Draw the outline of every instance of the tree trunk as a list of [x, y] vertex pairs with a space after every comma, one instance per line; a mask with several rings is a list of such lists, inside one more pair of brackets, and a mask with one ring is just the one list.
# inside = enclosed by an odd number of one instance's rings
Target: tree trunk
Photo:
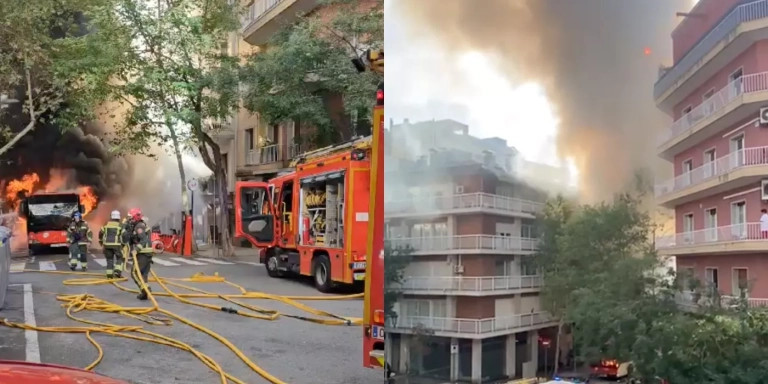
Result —
[[205, 164], [214, 174], [217, 180], [221, 180], [217, 191], [221, 197], [220, 208], [218, 215], [220, 223], [218, 228], [220, 235], [220, 240], [224, 257], [234, 257], [234, 249], [232, 246], [232, 238], [229, 226], [229, 218], [226, 201], [228, 196], [227, 189], [226, 166], [223, 162], [220, 147], [208, 134], [202, 131], [202, 126], [192, 128], [196, 130], [195, 133], [199, 140], [199, 147], [198, 149]]
[[560, 355], [560, 342], [563, 325], [563, 319], [559, 319], [555, 343], [554, 369], [553, 376], [557, 376], [559, 371]]
[[20, 132], [15, 136], [5, 145], [0, 149], [0, 156], [6, 152], [15, 145], [18, 141], [32, 130], [34, 129], [37, 117], [34, 105], [32, 92], [31, 75], [29, 69], [26, 69], [25, 74], [27, 86], [28, 106], [30, 121], [28, 125]]
[[179, 145], [179, 141], [174, 129], [170, 124], [166, 124], [171, 136], [174, 153], [176, 159], [180, 177], [181, 188], [182, 206], [183, 211], [187, 214], [191, 214], [190, 209], [189, 197], [188, 190], [186, 184], [187, 184], [185, 170], [183, 165], [181, 149]]

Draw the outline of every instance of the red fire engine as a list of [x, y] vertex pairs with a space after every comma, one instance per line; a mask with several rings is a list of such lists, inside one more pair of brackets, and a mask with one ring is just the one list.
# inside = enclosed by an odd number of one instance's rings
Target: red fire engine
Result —
[[270, 277], [283, 277], [287, 272], [313, 277], [318, 290], [328, 293], [337, 284], [362, 283], [365, 277], [366, 261], [366, 236], [368, 229], [368, 219], [370, 164], [370, 137], [306, 153], [295, 160], [292, 165], [293, 171], [266, 182], [236, 182], [236, 235], [246, 238], [255, 246], [260, 248], [260, 258]]

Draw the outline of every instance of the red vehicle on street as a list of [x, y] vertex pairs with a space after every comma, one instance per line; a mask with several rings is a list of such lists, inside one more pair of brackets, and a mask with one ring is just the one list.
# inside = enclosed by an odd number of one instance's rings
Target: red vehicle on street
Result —
[[80, 195], [74, 192], [68, 193], [36, 193], [24, 199], [21, 206], [21, 214], [26, 220], [26, 227], [28, 239], [29, 254], [33, 255], [46, 249], [67, 247], [67, 229], [72, 219], [72, 214], [76, 212], [85, 213], [85, 209], [80, 200]]
[[96, 373], [75, 368], [48, 364], [33, 363], [18, 361], [8, 361], [0, 360], [0, 383], [48, 384], [128, 384], [127, 382], [107, 377]]

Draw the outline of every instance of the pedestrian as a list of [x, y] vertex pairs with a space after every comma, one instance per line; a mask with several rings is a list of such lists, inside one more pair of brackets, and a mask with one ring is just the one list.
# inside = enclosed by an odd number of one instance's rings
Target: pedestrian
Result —
[[140, 210], [132, 210], [133, 215], [130, 220], [132, 229], [131, 242], [131, 252], [135, 252], [137, 261], [136, 265], [132, 269], [132, 275], [133, 279], [141, 291], [137, 297], [140, 300], [148, 300], [148, 292], [143, 289], [139, 280], [139, 275], [146, 285], [147, 284], [152, 261], [152, 257], [154, 252], [151, 239], [151, 233], [148, 226], [144, 220]]
[[106, 277], [111, 280], [113, 277], [120, 278], [124, 267], [123, 242], [123, 238], [122, 234], [123, 228], [120, 218], [120, 212], [116, 210], [111, 212], [110, 219], [101, 229], [99, 233], [99, 243], [102, 245], [105, 258], [107, 263]]
[[762, 214], [760, 218], [760, 224], [761, 234], [763, 239], [768, 239], [768, 211], [764, 207], [761, 211]]
[[88, 246], [92, 240], [92, 233], [86, 221], [82, 219], [82, 215], [79, 211], [75, 211], [72, 216], [73, 219], [68, 229], [67, 235], [69, 244], [70, 254], [70, 270], [75, 271], [79, 266], [83, 272], [87, 271], [87, 256]]

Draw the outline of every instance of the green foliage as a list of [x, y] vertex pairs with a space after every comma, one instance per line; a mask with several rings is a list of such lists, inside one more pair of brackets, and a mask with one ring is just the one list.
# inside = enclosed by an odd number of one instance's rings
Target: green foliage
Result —
[[91, 21], [94, 29], [111, 31], [110, 38], [127, 43], [120, 46], [120, 59], [117, 70], [112, 72], [111, 81], [103, 83], [100, 90], [120, 104], [119, 110], [113, 113], [117, 128], [111, 139], [114, 152], [149, 155], [152, 145], [164, 147], [173, 142], [174, 147], [185, 145], [190, 149], [200, 148], [207, 166], [215, 171], [215, 161], [207, 144], [212, 143], [205, 128], [205, 120], [229, 117], [238, 106], [238, 62], [221, 50], [222, 44], [238, 26], [236, 10], [225, 0], [183, 0], [161, 3], [161, 9], [157, 8], [158, 3], [141, 0], [114, 0], [118, 5]]
[[285, 28], [274, 36], [267, 49], [252, 56], [244, 69], [242, 78], [245, 83], [244, 105], [249, 110], [262, 116], [269, 125], [290, 121], [299, 121], [302, 125], [316, 127], [316, 137], [312, 138], [317, 145], [324, 145], [349, 138], [340, 125], [330, 114], [326, 104], [327, 98], [340, 94], [348, 118], [354, 116], [367, 118], [371, 114], [377, 84], [382, 80], [381, 75], [372, 72], [358, 73], [350, 61], [353, 57], [361, 55], [366, 48], [377, 48], [383, 46], [383, 11], [380, 5], [370, 10], [360, 9], [356, 1], [323, 1], [323, 6], [333, 7], [335, 17], [329, 22], [316, 15], [301, 18], [298, 22]]
[[104, 93], [98, 91], [102, 82], [106, 81], [113, 67], [111, 63], [119, 61], [113, 55], [112, 47], [121, 43], [111, 38], [111, 44], [101, 44], [107, 37], [108, 31], [85, 29], [81, 22], [102, 13], [113, 4], [108, 0], [38, 0], [32, 1], [0, 1], [0, 92], [8, 93], [13, 98], [20, 99], [20, 91], [27, 93], [23, 99], [24, 113], [35, 118], [29, 123], [43, 123], [55, 118], [64, 129], [77, 125], [94, 117], [93, 112], [96, 106], [104, 100]]
[[409, 247], [392, 247], [390, 243], [386, 241], [384, 251], [384, 290], [385, 316], [390, 319], [394, 313], [394, 305], [400, 297], [400, 292], [399, 285], [403, 282], [404, 276], [404, 269], [410, 262], [413, 249]]
[[576, 206], [560, 198], [548, 202], [540, 220], [542, 236], [539, 259], [545, 283], [542, 294], [542, 306], [574, 326], [574, 341], [582, 361], [589, 362], [608, 357], [634, 362], [637, 376], [649, 383], [660, 376], [672, 383], [735, 383], [762, 383], [768, 372], [764, 352], [768, 346], [768, 313], [741, 306], [734, 310], [702, 305], [694, 312], [684, 311], [675, 300], [680, 290], [686, 290], [691, 286], [681, 287], [660, 271], [660, 264], [652, 247], [653, 224], [636, 195], [618, 195], [614, 202], [588, 206]]

